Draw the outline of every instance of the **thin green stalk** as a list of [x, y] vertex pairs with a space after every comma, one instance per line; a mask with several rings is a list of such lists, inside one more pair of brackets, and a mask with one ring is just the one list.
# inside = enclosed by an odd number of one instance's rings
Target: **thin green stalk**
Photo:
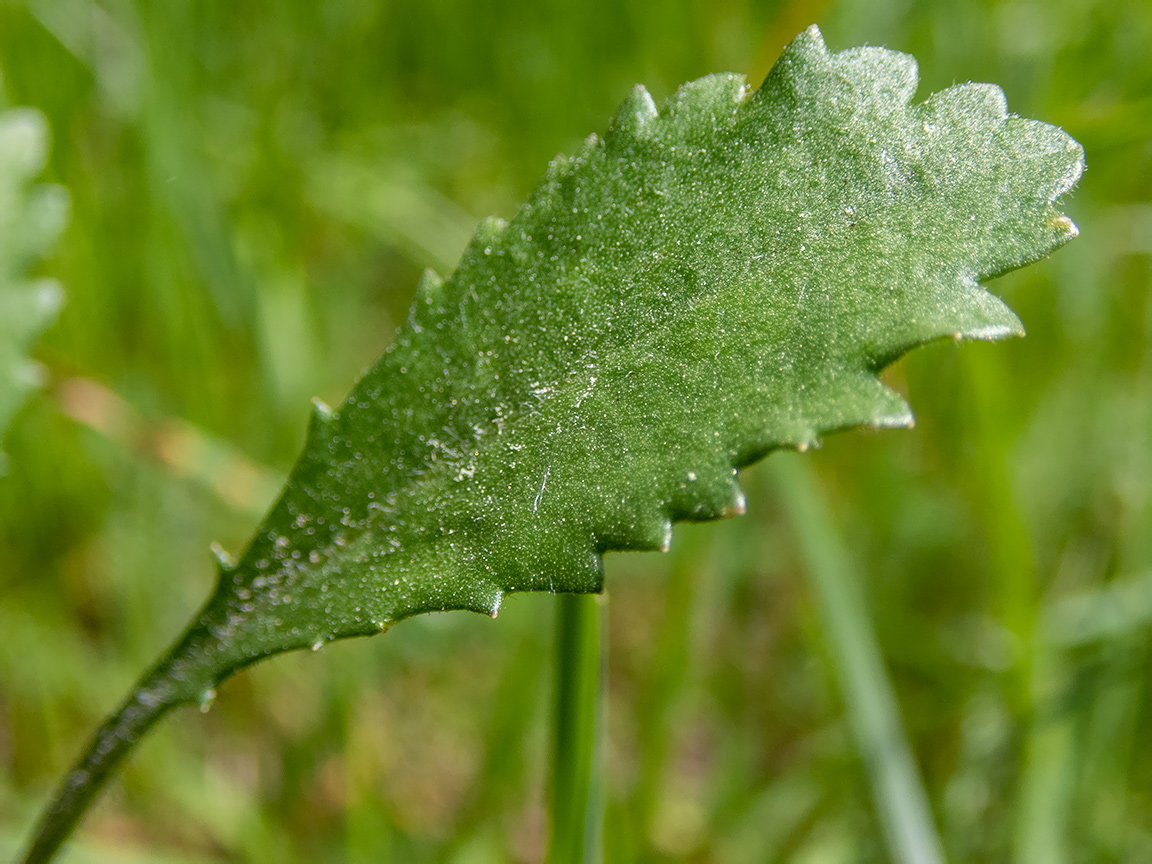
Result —
[[647, 832], [651, 827], [665, 774], [672, 728], [672, 708], [684, 687], [689, 663], [691, 621], [697, 594], [698, 560], [682, 553], [674, 561], [666, 586], [664, 615], [656, 641], [656, 662], [639, 706], [639, 728], [645, 730], [640, 742], [640, 771], [633, 798], [633, 811], [641, 832]]
[[212, 632], [221, 630], [219, 623], [227, 613], [227, 605], [221, 599], [220, 586], [182, 636], [177, 640], [162, 659], [142, 678], [122, 705], [104, 721], [83, 753], [57, 788], [52, 802], [42, 814], [22, 864], [47, 864], [61, 847], [120, 764], [134, 750], [145, 733], [169, 712], [180, 705], [199, 704], [204, 711], [211, 705], [218, 683], [252, 661], [236, 655]]
[[78, 822], [113, 771], [134, 747], [141, 736], [174, 706], [173, 704], [148, 705], [140, 701], [138, 690], [120, 709], [101, 726], [87, 751], [59, 785], [53, 805], [42, 816], [33, 842], [23, 858], [24, 864], [43, 864], [51, 859]]
[[801, 459], [784, 455], [773, 458], [779, 490], [790, 514], [807, 567], [852, 728], [870, 777], [874, 801], [893, 862], [901, 864], [942, 864], [944, 859], [925, 791], [901, 720], [892, 684], [888, 677], [859, 584], [811, 467]]
[[602, 667], [603, 601], [599, 595], [562, 594], [558, 598], [556, 629], [556, 692], [552, 750], [551, 834], [548, 857], [549, 864], [592, 864], [599, 861], [603, 818], [603, 801], [601, 758]]
[[1034, 709], [1025, 745], [1025, 757], [1020, 779], [1016, 817], [1013, 860], [1022, 863], [1041, 861], [1051, 864], [1064, 864], [1068, 859], [1067, 828], [1075, 791], [1077, 715], [1069, 708], [1060, 704], [1062, 693], [1069, 685], [1069, 672], [1065, 655], [1048, 641], [1042, 627], [1038, 624], [1030, 669]]
[[110, 776], [152, 726], [178, 705], [199, 701], [207, 704], [215, 694], [210, 684], [180, 678], [181, 661], [198, 648], [187, 634], [163, 661], [144, 677], [121, 707], [105, 720], [82, 755], [58, 787], [52, 804], [42, 815], [32, 842], [23, 859], [24, 864], [44, 864], [51, 859], [83, 816]]
[[454, 861], [467, 855], [463, 850], [491, 828], [491, 814], [514, 808], [513, 798], [519, 795], [528, 742], [540, 718], [539, 685], [546, 681], [548, 655], [541, 650], [546, 635], [534, 620], [531, 627], [524, 628], [501, 673], [484, 738], [485, 742], [481, 766], [471, 783], [466, 802], [451, 831], [451, 837], [439, 853], [441, 860]]

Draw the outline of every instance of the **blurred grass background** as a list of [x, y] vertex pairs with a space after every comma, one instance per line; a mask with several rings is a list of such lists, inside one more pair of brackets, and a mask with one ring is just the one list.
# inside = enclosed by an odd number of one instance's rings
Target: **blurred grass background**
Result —
[[[1086, 146], [1090, 171], [1065, 205], [1083, 236], [1050, 260], [992, 284], [1022, 316], [1030, 337], [1008, 344], [931, 345], [887, 373], [918, 411], [915, 431], [835, 436], [800, 469], [823, 503], [808, 539], [790, 516], [798, 476], [783, 456], [744, 473], [750, 514], [722, 525], [678, 526], [671, 554], [609, 556], [606, 861], [851, 862], [888, 860], [882, 823], [836, 641], [806, 549], [829, 542], [842, 549], [886, 669], [948, 861], [1152, 861], [1152, 641], [1152, 305], [1152, 5], [1134, 0], [770, 2], [680, 0], [567, 3], [354, 0], [209, 3], [99, 0], [0, 0], [0, 66], [7, 105], [34, 105], [47, 115], [55, 137], [47, 177], [71, 190], [74, 220], [43, 271], [64, 283], [68, 304], [35, 350], [51, 385], [24, 410], [8, 437], [9, 475], [0, 480], [0, 855], [10, 855], [86, 737], [210, 591], [209, 541], [240, 549], [301, 445], [311, 395], [336, 403], [402, 320], [423, 267], [449, 272], [479, 216], [511, 217], [557, 151], [572, 152], [639, 80], [660, 100], [686, 80], [728, 69], [761, 81], [787, 40], [817, 22], [832, 49], [875, 43], [916, 54], [926, 94], [965, 79], [1000, 83], [1014, 112], [1061, 125]], [[459, 613], [413, 619], [386, 635], [261, 664], [226, 683], [211, 713], [179, 712], [148, 739], [90, 817], [65, 861], [539, 862], [547, 840], [545, 801], [553, 597], [515, 596], [496, 622]]]

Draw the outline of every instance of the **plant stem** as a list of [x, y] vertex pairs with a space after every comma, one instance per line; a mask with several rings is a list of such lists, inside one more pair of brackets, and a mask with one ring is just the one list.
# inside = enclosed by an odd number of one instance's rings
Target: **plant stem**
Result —
[[191, 668], [188, 659], [203, 650], [207, 636], [191, 627], [155, 667], [140, 680], [128, 698], [99, 728], [85, 751], [59, 785], [50, 806], [43, 813], [36, 827], [34, 838], [23, 859], [23, 864], [45, 864], [50, 861], [79, 822], [116, 768], [136, 747], [144, 734], [172, 709], [182, 704], [199, 703], [206, 708], [214, 696], [213, 683], [220, 677], [211, 670]]
[[82, 817], [111, 774], [128, 753], [133, 750], [141, 737], [177, 703], [166, 701], [151, 702], [149, 696], [153, 691], [143, 684], [123, 705], [102, 724], [83, 756], [79, 759], [58, 787], [52, 805], [44, 812], [37, 827], [35, 838], [24, 859], [24, 864], [43, 864], [51, 859]]
[[598, 861], [603, 818], [603, 800], [601, 760], [602, 696], [601, 667], [604, 660], [602, 645], [604, 601], [600, 595], [563, 594], [558, 597], [556, 628], [556, 691], [552, 751], [551, 833], [548, 857], [549, 864], [591, 864]]
[[653, 663], [650, 679], [638, 703], [638, 728], [645, 730], [639, 743], [639, 775], [633, 795], [631, 811], [641, 836], [650, 831], [665, 777], [674, 722], [674, 707], [685, 686], [691, 659], [691, 629], [693, 613], [697, 603], [700, 562], [699, 555], [687, 554], [685, 548], [691, 548], [691, 541], [686, 537], [679, 540], [681, 546], [678, 556], [673, 557], [666, 584], [664, 616], [655, 641], [657, 662]]
[[778, 486], [793, 523], [820, 610], [821, 619], [847, 710], [848, 718], [871, 781], [873, 796], [892, 860], [901, 864], [941, 864], [944, 860], [927, 797], [899, 713], [895, 694], [886, 670], [861, 589], [811, 467], [801, 458], [782, 455], [773, 458]]

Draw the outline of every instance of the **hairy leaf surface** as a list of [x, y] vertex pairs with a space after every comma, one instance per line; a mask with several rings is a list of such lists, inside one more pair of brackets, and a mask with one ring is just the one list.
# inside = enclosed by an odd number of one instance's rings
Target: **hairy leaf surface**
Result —
[[1034, 261], [1077, 233], [1052, 203], [1075, 183], [1083, 168], [1082, 148], [1058, 128], [1008, 115], [998, 87], [965, 83], [910, 105], [918, 81], [912, 57], [875, 47], [828, 53], [815, 27], [797, 37], [755, 94], [735, 75], [713, 75], [682, 87], [659, 112], [642, 86], [626, 98], [603, 137], [591, 136], [576, 157], [554, 159], [539, 187], [511, 222], [485, 221], [449, 280], [426, 274], [406, 325], [335, 412], [317, 404], [305, 448], [282, 495], [237, 563], [222, 554], [218, 588], [183, 638], [99, 734], [89, 755], [64, 786], [47, 835], [77, 812], [131, 741], [172, 704], [208, 698], [219, 679], [265, 655], [379, 631], [407, 616], [431, 610], [464, 609], [496, 614], [504, 593], [520, 591], [596, 592], [602, 587], [601, 555], [608, 550], [667, 548], [676, 520], [706, 520], [743, 512], [737, 471], [779, 447], [806, 448], [825, 432], [856, 426], [906, 426], [913, 420], [907, 404], [878, 381], [877, 371], [916, 345], [944, 336], [990, 339], [1023, 332], [1017, 317], [978, 281]]
[[0, 439], [30, 391], [41, 382], [40, 368], [25, 355], [32, 341], [53, 319], [61, 301], [61, 290], [52, 279], [27, 279], [27, 270], [48, 248], [63, 227], [68, 207], [67, 195], [62, 188], [45, 184], [31, 185], [32, 179], [43, 169], [47, 151], [47, 126], [42, 115], [32, 109], [13, 109], [0, 114]]
[[673, 522], [737, 514], [745, 506], [735, 472], [777, 447], [806, 447], [823, 432], [853, 426], [906, 426], [913, 419], [905, 402], [877, 380], [876, 372], [915, 345], [947, 334], [989, 339], [1021, 332], [1020, 322], [977, 281], [1030, 262], [1075, 234], [1051, 204], [1081, 173], [1082, 149], [1055, 127], [1009, 116], [998, 87], [962, 84], [910, 106], [918, 78], [912, 57], [873, 47], [829, 54], [814, 28], [794, 41], [759, 91], [750, 95], [740, 75], [713, 75], [683, 87], [659, 113], [641, 86], [621, 106], [603, 139], [592, 135], [575, 158], [556, 158], [538, 189], [511, 222], [485, 221], [449, 281], [425, 275], [407, 325], [335, 413], [318, 406], [305, 449], [285, 492], [238, 565], [222, 567], [220, 591], [201, 619], [222, 663], [239, 664], [261, 654], [372, 632], [415, 612], [459, 608], [495, 613], [504, 592], [532, 590], [587, 592], [601, 589], [601, 554], [607, 550], [666, 548]]

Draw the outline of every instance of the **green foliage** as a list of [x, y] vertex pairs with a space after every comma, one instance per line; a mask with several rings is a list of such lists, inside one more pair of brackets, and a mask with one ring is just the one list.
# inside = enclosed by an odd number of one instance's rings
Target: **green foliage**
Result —
[[912, 422], [904, 401], [879, 383], [875, 373], [913, 346], [944, 336], [991, 338], [1021, 332], [1017, 318], [977, 282], [1037, 259], [1076, 233], [1051, 204], [1077, 180], [1083, 165], [1080, 146], [1055, 127], [1007, 116], [999, 89], [974, 84], [952, 88], [912, 108], [916, 71], [911, 58], [875, 48], [829, 55], [815, 29], [797, 38], [759, 92], [750, 97], [740, 76], [713, 76], [683, 87], [660, 114], [641, 87], [622, 105], [603, 140], [592, 137], [577, 157], [555, 160], [542, 184], [511, 223], [484, 222], [449, 281], [426, 274], [406, 326], [335, 413], [318, 404], [305, 448], [285, 491], [238, 564], [223, 562], [219, 589], [197, 624], [207, 655], [178, 676], [182, 699], [190, 699], [234, 668], [266, 654], [374, 632], [410, 615], [432, 610], [469, 609], [495, 615], [504, 593], [533, 590], [584, 592], [602, 589], [600, 555], [607, 550], [667, 548], [672, 520], [709, 520], [745, 509], [735, 472], [778, 447], [808, 447], [824, 431], [856, 426], [897, 427]]
[[27, 271], [48, 249], [64, 225], [68, 207], [67, 195], [61, 187], [32, 183], [33, 178], [42, 171], [47, 157], [48, 131], [43, 115], [33, 109], [12, 109], [0, 114], [0, 441], [27, 395], [40, 383], [41, 369], [25, 355], [32, 342], [53, 319], [62, 300], [62, 294], [57, 283], [50, 279], [27, 279]]
[[317, 403], [305, 447], [282, 495], [237, 563], [222, 554], [218, 587], [185, 636], [98, 735], [85, 761], [69, 776], [30, 860], [45, 860], [123, 754], [154, 721], [177, 703], [212, 700], [215, 685], [237, 669], [268, 655], [379, 631], [406, 617], [431, 610], [468, 609], [495, 615], [505, 594], [522, 591], [594, 592], [602, 589], [601, 555], [608, 550], [668, 548], [673, 520], [703, 521], [744, 512], [737, 471], [779, 448], [807, 449], [829, 430], [910, 425], [908, 405], [876, 378], [879, 371], [911, 348], [940, 337], [991, 339], [1022, 332], [1017, 317], [978, 282], [1038, 259], [1077, 233], [1052, 203], [1075, 183], [1084, 167], [1081, 147], [1057, 128], [1008, 115], [998, 87], [959, 84], [911, 106], [918, 76], [911, 57], [874, 47], [830, 54], [813, 27], [788, 47], [760, 90], [750, 95], [739, 75], [710, 76], [681, 88], [659, 113], [644, 88], [637, 88], [619, 109], [603, 139], [590, 137], [577, 157], [555, 159], [540, 186], [510, 223], [485, 221], [447, 282], [426, 274], [406, 325], [336, 412]]

